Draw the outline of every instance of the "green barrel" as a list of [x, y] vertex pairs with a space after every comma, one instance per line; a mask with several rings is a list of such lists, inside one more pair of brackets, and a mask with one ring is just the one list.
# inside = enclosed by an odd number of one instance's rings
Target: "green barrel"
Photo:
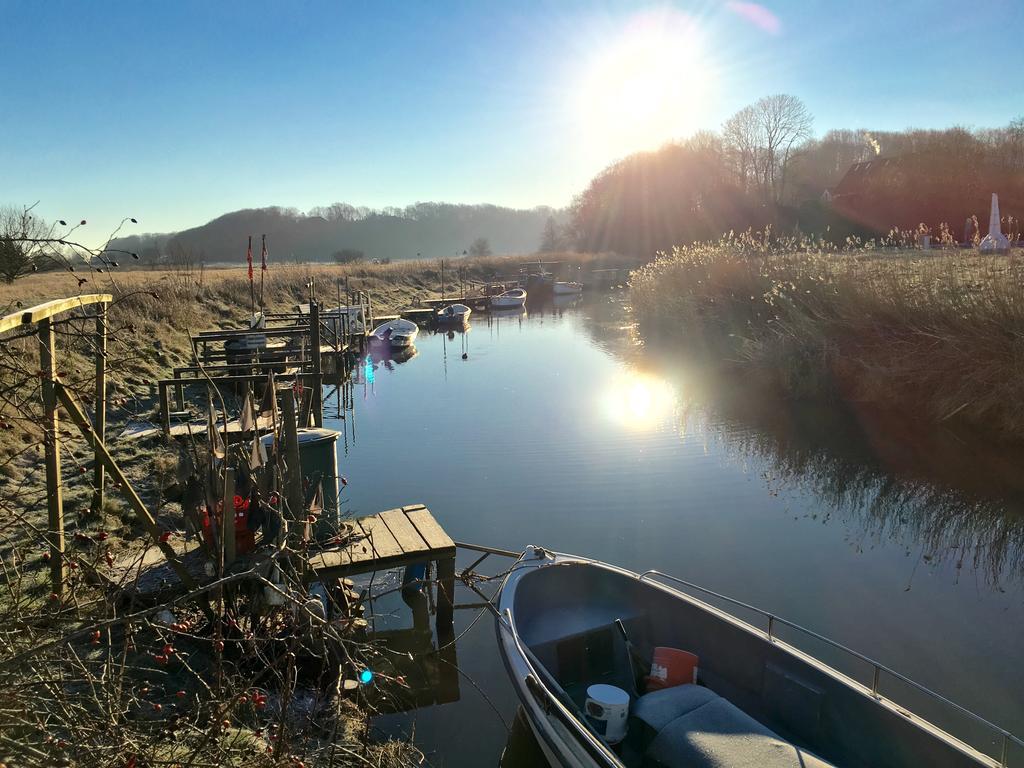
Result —
[[[334, 430], [322, 428], [299, 428], [298, 433], [299, 456], [304, 482], [309, 497], [308, 483], [318, 479], [321, 489], [323, 507], [314, 532], [314, 537], [319, 541], [325, 541], [336, 534], [340, 523], [339, 478], [336, 443], [340, 433]], [[273, 435], [266, 435], [262, 439], [269, 453], [272, 449]]]

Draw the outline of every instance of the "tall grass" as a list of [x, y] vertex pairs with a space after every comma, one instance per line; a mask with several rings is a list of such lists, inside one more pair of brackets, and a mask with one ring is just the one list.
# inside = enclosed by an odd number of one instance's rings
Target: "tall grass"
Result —
[[774, 379], [783, 388], [798, 395], [834, 391], [848, 398], [913, 409], [933, 420], [953, 419], [987, 428], [1004, 437], [1018, 437], [1024, 426], [1024, 265], [1011, 257], [956, 250], [923, 251], [862, 246], [834, 248], [812, 240], [780, 239], [749, 233], [715, 242], [678, 248], [633, 273], [630, 294], [642, 331], [696, 344], [730, 362]]

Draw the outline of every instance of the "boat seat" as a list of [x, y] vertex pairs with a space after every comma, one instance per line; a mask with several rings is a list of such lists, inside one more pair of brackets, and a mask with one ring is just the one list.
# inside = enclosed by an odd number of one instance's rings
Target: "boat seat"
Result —
[[769, 729], [728, 701], [705, 687], [688, 684], [648, 693], [638, 699], [630, 713], [654, 733], [646, 748], [644, 766], [658, 768], [833, 768], [830, 764], [782, 739]]

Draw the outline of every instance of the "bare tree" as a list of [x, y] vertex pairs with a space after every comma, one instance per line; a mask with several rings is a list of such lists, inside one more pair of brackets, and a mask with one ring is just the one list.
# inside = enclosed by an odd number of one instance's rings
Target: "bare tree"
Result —
[[813, 117], [799, 98], [786, 94], [777, 94], [760, 99], [753, 107], [760, 143], [760, 172], [763, 191], [777, 202], [782, 199], [785, 189], [787, 166], [798, 146], [811, 137]]
[[747, 190], [755, 188], [767, 199], [777, 202], [781, 200], [785, 191], [787, 168], [798, 147], [810, 138], [813, 119], [803, 102], [795, 96], [778, 94], [760, 99], [755, 104], [742, 108], [723, 124], [722, 137], [726, 157], [741, 186]]
[[469, 249], [469, 255], [476, 257], [484, 257], [492, 255], [492, 251], [489, 242], [486, 238], [480, 237], [474, 240]]
[[539, 249], [540, 253], [551, 253], [561, 251], [565, 249], [565, 240], [559, 227], [553, 216], [549, 216], [545, 224]]
[[724, 123], [722, 131], [722, 139], [725, 146], [725, 155], [742, 189], [748, 190], [758, 182], [756, 171], [760, 145], [757, 116], [752, 106], [747, 106], [737, 112]]
[[38, 242], [47, 237], [48, 231], [46, 223], [32, 213], [32, 206], [21, 207], [5, 206], [0, 209], [0, 277], [7, 283], [12, 283], [20, 277], [37, 269], [39, 260], [42, 256], [42, 245]]

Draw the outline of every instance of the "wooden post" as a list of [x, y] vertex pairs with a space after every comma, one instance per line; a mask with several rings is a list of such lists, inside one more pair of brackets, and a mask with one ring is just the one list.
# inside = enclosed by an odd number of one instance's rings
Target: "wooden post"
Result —
[[322, 380], [321, 335], [319, 305], [314, 300], [310, 305], [311, 326], [310, 333], [310, 340], [314, 377], [311, 404], [314, 426], [323, 427]]
[[[101, 303], [97, 305], [95, 342], [96, 346], [95, 355], [95, 374], [96, 380], [94, 418], [94, 427], [96, 435], [99, 441], [105, 440], [106, 411], [106, 368], [107, 346], [106, 315], [106, 305]], [[99, 457], [98, 451], [94, 451], [94, 492], [93, 509], [97, 512], [101, 511], [104, 503], [105, 468]]]
[[451, 557], [438, 560], [437, 565], [438, 581], [436, 622], [439, 637], [443, 635], [450, 635], [453, 625], [454, 610], [455, 568], [455, 558]]
[[62, 493], [61, 461], [59, 439], [59, 423], [56, 382], [57, 378], [55, 339], [51, 319], [47, 317], [39, 321], [38, 334], [40, 345], [40, 365], [42, 376], [42, 396], [45, 413], [43, 421], [48, 514], [48, 533], [52, 592], [59, 595], [63, 593], [65, 571], [64, 554], [65, 550]]
[[225, 478], [223, 502], [222, 529], [223, 555], [223, 566], [231, 565], [236, 558], [236, 529], [234, 517], [235, 470], [228, 467], [225, 471]]
[[288, 475], [285, 487], [285, 496], [287, 500], [290, 514], [290, 520], [301, 520], [304, 512], [304, 498], [302, 473], [299, 455], [296, 406], [293, 392], [286, 391], [283, 400], [282, 416], [283, 420], [282, 453], [286, 462]]
[[90, 448], [94, 450], [105, 465], [115, 485], [119, 488], [162, 552], [187, 589], [194, 589], [196, 585], [195, 581], [177, 558], [177, 554], [169, 543], [161, 540], [163, 532], [155, 519], [135, 492], [130, 483], [112, 457], [102, 441], [97, 440], [90, 422], [72, 393], [57, 381], [53, 381], [53, 388], [57, 397], [85, 438]]
[[160, 405], [161, 421], [162, 426], [165, 436], [170, 436], [170, 409], [168, 385], [165, 381], [158, 381], [158, 388]]

